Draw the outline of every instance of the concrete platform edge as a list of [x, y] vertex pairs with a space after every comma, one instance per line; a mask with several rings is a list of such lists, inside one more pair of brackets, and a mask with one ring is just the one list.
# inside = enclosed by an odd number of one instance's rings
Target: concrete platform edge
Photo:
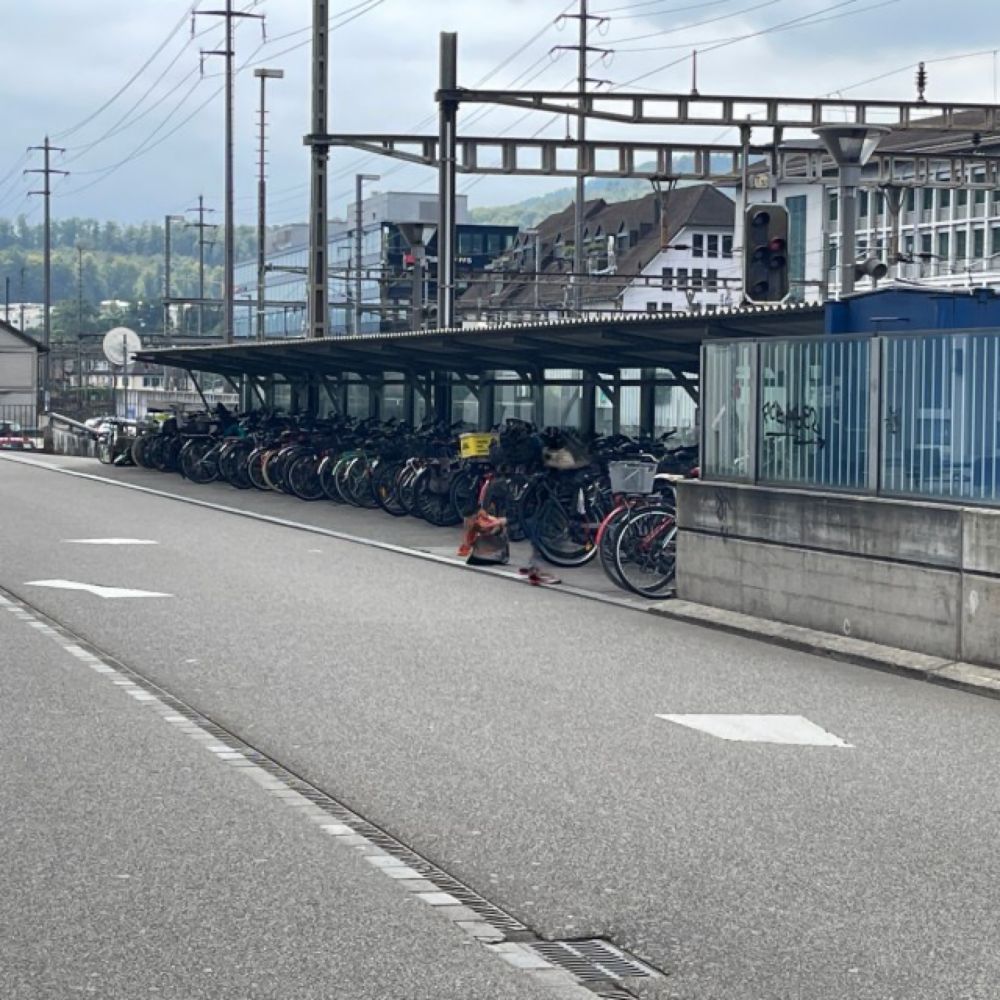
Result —
[[654, 603], [648, 609], [649, 613], [674, 620], [710, 628], [841, 661], [912, 677], [990, 697], [1000, 698], [1000, 670], [980, 665], [947, 659], [784, 623], [696, 603], [676, 599]]

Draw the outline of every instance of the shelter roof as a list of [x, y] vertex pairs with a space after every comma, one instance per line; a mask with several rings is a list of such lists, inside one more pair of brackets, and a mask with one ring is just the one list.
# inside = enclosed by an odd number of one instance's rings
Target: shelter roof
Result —
[[294, 380], [312, 376], [376, 376], [394, 372], [422, 375], [438, 372], [478, 375], [494, 370], [535, 371], [545, 368], [614, 372], [623, 367], [678, 368], [690, 373], [699, 370], [700, 346], [705, 340], [750, 337], [819, 335], [823, 330], [823, 305], [791, 304], [722, 310], [713, 314], [677, 313], [618, 318], [608, 315], [564, 321], [442, 330], [423, 330], [326, 338], [247, 341], [221, 346], [182, 346], [137, 352], [139, 361], [231, 376], [279, 374]]

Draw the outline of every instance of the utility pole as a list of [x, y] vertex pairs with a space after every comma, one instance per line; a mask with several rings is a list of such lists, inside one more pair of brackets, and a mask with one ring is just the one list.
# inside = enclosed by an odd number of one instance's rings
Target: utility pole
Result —
[[311, 133], [304, 138], [311, 151], [311, 174], [307, 317], [308, 337], [323, 338], [329, 335], [329, 311], [327, 303], [327, 259], [328, 253], [327, 230], [327, 175], [329, 148], [324, 141], [328, 131], [329, 43], [329, 0], [313, 0], [313, 16]]
[[198, 228], [199, 268], [199, 281], [197, 321], [197, 331], [199, 336], [203, 334], [204, 324], [205, 274], [205, 255], [204, 251], [206, 245], [214, 245], [214, 241], [205, 240], [204, 231], [208, 228], [215, 228], [214, 224], [206, 223], [204, 218], [206, 213], [213, 213], [215, 209], [206, 209], [204, 205], [204, 195], [199, 195], [197, 208], [189, 208], [188, 212], [198, 212], [198, 222], [188, 224], [191, 228]]
[[232, 342], [234, 325], [235, 252], [234, 201], [234, 143], [233, 139], [234, 101], [234, 20], [239, 19], [254, 19], [263, 21], [264, 15], [233, 11], [233, 0], [226, 0], [225, 10], [196, 11], [192, 16], [192, 29], [197, 14], [223, 17], [225, 21], [225, 49], [205, 52], [201, 55], [222, 55], [225, 60], [225, 183], [224, 238], [223, 315], [223, 341], [228, 344]]
[[571, 305], [576, 312], [581, 311], [583, 286], [580, 277], [584, 271], [584, 252], [583, 243], [586, 175], [587, 161], [585, 149], [587, 113], [587, 83], [592, 82], [601, 83], [588, 77], [587, 68], [588, 53], [598, 52], [606, 56], [612, 51], [587, 45], [590, 21], [607, 22], [608, 18], [598, 15], [591, 15], [588, 10], [588, 0], [580, 0], [579, 14], [564, 16], [579, 19], [579, 40], [576, 46], [556, 46], [557, 49], [576, 51], [578, 55], [578, 81], [577, 138], [578, 142], [577, 167], [574, 215], [574, 252]]
[[265, 339], [265, 292], [266, 194], [266, 80], [271, 79], [283, 79], [284, 71], [280, 69], [256, 68], [253, 75], [260, 80], [259, 133], [258, 217], [257, 234], [257, 296], [256, 339], [260, 341]]
[[167, 214], [165, 218], [165, 250], [163, 332], [165, 336], [170, 330], [172, 325], [171, 318], [172, 303], [168, 300], [172, 299], [171, 283], [172, 259], [172, 247], [171, 222], [185, 222], [184, 216]]
[[362, 279], [363, 257], [363, 184], [365, 180], [379, 180], [381, 175], [367, 174], [356, 174], [355, 237], [354, 313], [353, 332], [357, 336], [361, 333], [362, 317]]
[[83, 337], [82, 323], [83, 317], [83, 277], [82, 273], [83, 253], [83, 246], [78, 243], [76, 249], [78, 257], [77, 276], [77, 358], [76, 362], [77, 382], [79, 390], [77, 402], [78, 406], [82, 407], [83, 370], [82, 372], [83, 353], [82, 349]]
[[23, 332], [25, 319], [25, 279], [26, 269], [23, 265], [20, 269], [19, 301], [20, 323], [19, 329]]
[[[51, 328], [51, 224], [50, 207], [52, 174], [67, 176], [67, 171], [52, 169], [51, 164], [51, 152], [65, 152], [64, 148], [51, 146], [47, 135], [42, 146], [29, 147], [29, 151], [43, 150], [43, 167], [25, 170], [24, 173], [38, 173], [43, 175], [44, 183], [42, 190], [29, 192], [33, 195], [42, 195], [44, 202], [43, 299], [43, 342], [45, 347], [49, 348]], [[49, 356], [47, 351], [41, 358], [41, 387], [43, 406], [47, 408], [49, 388]], [[22, 308], [22, 328], [23, 326], [23, 306]]]

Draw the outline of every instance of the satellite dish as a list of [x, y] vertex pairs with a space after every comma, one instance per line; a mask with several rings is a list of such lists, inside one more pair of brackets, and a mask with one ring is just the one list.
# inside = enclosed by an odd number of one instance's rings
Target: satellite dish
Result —
[[126, 366], [134, 361], [135, 353], [143, 348], [139, 334], [127, 327], [116, 327], [106, 333], [103, 339], [102, 346], [105, 357], [112, 364], [118, 366]]

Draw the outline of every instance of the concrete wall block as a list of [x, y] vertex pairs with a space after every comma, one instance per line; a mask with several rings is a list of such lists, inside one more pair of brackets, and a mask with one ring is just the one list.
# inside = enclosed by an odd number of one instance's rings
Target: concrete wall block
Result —
[[964, 508], [963, 513], [963, 568], [967, 571], [1000, 575], [1000, 511], [974, 508]]
[[967, 573], [963, 575], [962, 637], [960, 659], [1000, 668], [1000, 579]]
[[962, 508], [880, 498], [832, 495], [751, 486], [690, 481], [678, 484], [678, 519], [680, 528], [787, 545], [806, 546], [836, 553], [847, 552], [868, 557], [959, 569], [962, 563]]
[[678, 598], [819, 630], [951, 658], [958, 656], [958, 620], [961, 584], [959, 573], [739, 540], [683, 531], [679, 538], [678, 569]]

